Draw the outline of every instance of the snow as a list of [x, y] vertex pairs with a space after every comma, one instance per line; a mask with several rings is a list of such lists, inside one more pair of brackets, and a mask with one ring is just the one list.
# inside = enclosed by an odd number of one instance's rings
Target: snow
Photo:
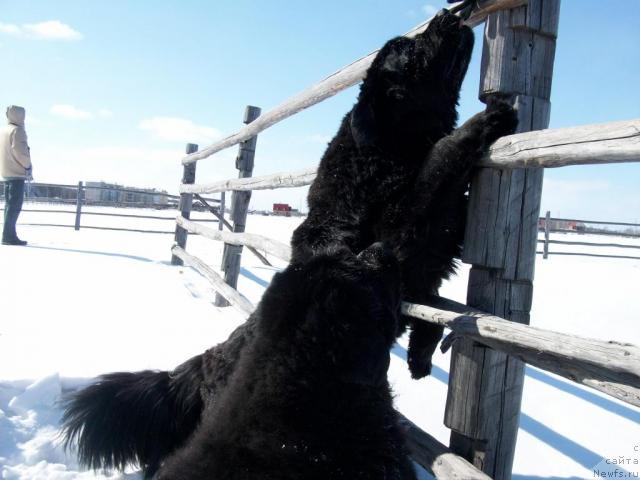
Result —
[[[79, 467], [72, 452], [64, 452], [58, 434], [61, 395], [87, 384], [98, 374], [121, 370], [169, 369], [227, 337], [244, 319], [236, 309], [214, 307], [215, 293], [205, 280], [189, 268], [170, 266], [171, 235], [21, 225], [18, 232], [31, 243], [25, 248], [0, 246], [0, 479], [140, 479], [134, 468], [125, 474], [84, 471]], [[640, 411], [609, 397], [529, 366], [527, 371], [513, 479], [555, 478], [560, 479], [595, 478], [592, 467], [600, 463], [600, 471], [614, 471], [610, 459], [640, 459]], [[544, 328], [603, 339], [614, 339], [640, 344], [640, 330], [635, 305], [640, 277], [640, 261], [557, 255], [537, 259], [532, 324]], [[394, 349], [389, 373], [399, 410], [445, 444], [450, 433], [443, 423], [449, 355], [435, 354], [433, 376], [421, 381], [410, 380], [404, 359], [407, 338], [402, 338]], [[285, 265], [273, 258], [274, 267], [265, 267], [249, 251], [244, 251], [239, 289], [251, 302], [257, 302], [275, 271]], [[287, 242], [301, 218], [249, 216], [247, 230]], [[162, 230], [173, 230], [173, 222], [85, 215], [83, 225]], [[186, 249], [217, 268], [221, 259], [222, 244], [190, 235]], [[462, 265], [459, 275], [444, 285], [441, 294], [464, 302], [469, 266]], [[72, 214], [23, 212], [21, 223], [74, 223]], [[564, 234], [551, 238], [606, 243], [640, 244], [638, 239]], [[580, 251], [634, 255], [637, 250], [551, 245], [551, 251]], [[85, 211], [171, 216], [176, 212], [92, 207]], [[639, 465], [626, 464], [626, 471], [638, 476]], [[47, 209], [67, 210], [71, 207], [46, 205]], [[196, 213], [195, 218], [208, 218], [205, 213]], [[44, 207], [26, 204], [27, 209]]]

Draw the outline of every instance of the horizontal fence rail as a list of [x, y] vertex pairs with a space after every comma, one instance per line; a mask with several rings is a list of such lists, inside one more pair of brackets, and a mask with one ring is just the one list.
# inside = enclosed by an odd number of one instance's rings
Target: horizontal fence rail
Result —
[[233, 190], [242, 191], [299, 187], [311, 184], [317, 175], [317, 168], [312, 168], [290, 172], [285, 172], [246, 178], [234, 179], [199, 185], [194, 185], [182, 184], [180, 187], [180, 193], [218, 193]]
[[403, 303], [402, 310], [404, 314], [446, 327], [452, 330], [453, 334], [470, 338], [480, 343], [518, 358], [525, 362], [600, 391], [628, 403], [640, 407], [640, 348], [631, 344], [598, 340], [545, 330], [514, 322], [480, 312], [465, 305], [445, 299], [439, 299], [433, 303], [444, 309], [420, 305]]
[[[545, 255], [553, 255], [576, 256], [583, 256], [601, 258], [625, 259], [634, 260], [640, 260], [640, 256], [615, 255], [602, 254], [573, 252], [559, 252], [547, 251]], [[538, 254], [544, 254], [544, 252], [535, 252]]]
[[[584, 242], [573, 241], [555, 240], [548, 240], [546, 243], [553, 244], [566, 245], [585, 246], [602, 247], [621, 248], [640, 249], [640, 245], [635, 245], [612, 243]], [[545, 243], [545, 241], [546, 240], [538, 240], [538, 242]], [[599, 235], [595, 233], [591, 235]]]
[[218, 230], [206, 227], [180, 216], [175, 219], [176, 223], [189, 232], [200, 235], [213, 240], [223, 241], [224, 243], [241, 246], [247, 246], [264, 251], [288, 262], [291, 256], [291, 246], [263, 236], [249, 233], [236, 233]]
[[[118, 227], [109, 227], [87, 226], [83, 225], [82, 229], [102, 230], [113, 231], [117, 231], [139, 233], [171, 234], [173, 234], [173, 231], [148, 230], [142, 229], [137, 229]], [[25, 226], [34, 226], [49, 227], [72, 228], [76, 229], [76, 225], [66, 224], [38, 223], [22, 223], [22, 222], [18, 225]]]
[[600, 164], [628, 162], [638, 162], [640, 158], [640, 119], [633, 120], [596, 124], [566, 128], [550, 129], [521, 133], [500, 138], [490, 148], [486, 156], [480, 162], [480, 166], [503, 168], [552, 168], [573, 165]]
[[[185, 156], [182, 160], [183, 165], [193, 163], [208, 157], [220, 151], [238, 144], [254, 136], [281, 121], [342, 91], [358, 83], [362, 80], [373, 61], [378, 51], [377, 50], [348, 65], [298, 94], [286, 100], [271, 110], [261, 115], [255, 120], [235, 133], [197, 152]], [[491, 12], [516, 7], [526, 4], [527, 0], [484, 0], [480, 9], [474, 10], [471, 16], [465, 23], [472, 27], [481, 24]], [[426, 29], [431, 20], [422, 23], [406, 33], [406, 37], [415, 37]]]
[[491, 480], [491, 478], [462, 457], [455, 454], [448, 448], [405, 417], [400, 414], [400, 426], [404, 430], [407, 447], [413, 460], [431, 472], [437, 479], [458, 480]]
[[[618, 222], [606, 221], [588, 220], [565, 218], [549, 217], [549, 221], [573, 222], [587, 224], [610, 225], [619, 226], [640, 227], [640, 223], [632, 223]], [[640, 157], [638, 157], [637, 161], [640, 161]]]
[[218, 293], [222, 295], [228, 300], [230, 304], [238, 309], [247, 316], [251, 314], [256, 307], [244, 297], [236, 290], [225, 283], [224, 279], [210, 267], [198, 258], [192, 255], [188, 254], [185, 250], [178, 246], [174, 246], [171, 253], [182, 260], [184, 264], [192, 267], [199, 273], [209, 280]]
[[[627, 121], [560, 129], [550, 129], [523, 133], [502, 137], [492, 145], [486, 157], [481, 160], [480, 166], [502, 168], [551, 168], [574, 165], [613, 163], [620, 162], [636, 162], [640, 160], [640, 120]], [[234, 179], [206, 184], [180, 185], [180, 193], [215, 193], [233, 190], [241, 191], [298, 187], [311, 184], [316, 176], [317, 169], [313, 167], [293, 172], [287, 172], [241, 179]]]

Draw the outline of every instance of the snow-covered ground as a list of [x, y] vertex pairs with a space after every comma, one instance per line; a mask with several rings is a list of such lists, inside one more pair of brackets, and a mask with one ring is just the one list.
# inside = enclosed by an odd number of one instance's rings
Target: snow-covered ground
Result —
[[[171, 235], [51, 227], [21, 226], [18, 233], [31, 243], [25, 248], [0, 246], [0, 479], [139, 479], [135, 470], [126, 475], [81, 471], [72, 453], [65, 453], [59, 443], [57, 428], [61, 412], [57, 403], [62, 393], [86, 384], [96, 375], [117, 370], [169, 369], [225, 338], [244, 318], [233, 308], [220, 309], [213, 305], [214, 292], [203, 278], [189, 268], [170, 266]], [[614, 471], [606, 459], [632, 458], [632, 463], [623, 466], [635, 478], [640, 475], [640, 442], [640, 410], [532, 367], [527, 372], [514, 473], [515, 480], [595, 478], [592, 467], [601, 463], [601, 470]], [[640, 330], [636, 304], [640, 279], [640, 261], [579, 257], [552, 256], [547, 260], [538, 257], [532, 325], [602, 339], [614, 339], [640, 344]], [[395, 390], [397, 407], [409, 418], [447, 444], [449, 433], [442, 423], [450, 357], [436, 353], [434, 374], [425, 380], [411, 381], [404, 360], [406, 338], [394, 348], [389, 375]], [[250, 252], [244, 251], [239, 290], [255, 303], [281, 263], [274, 259], [275, 268], [265, 267]], [[247, 230], [287, 242], [300, 218], [251, 216]], [[172, 231], [172, 222], [85, 215], [82, 224]], [[220, 264], [222, 245], [190, 235], [186, 249], [216, 267]], [[444, 286], [441, 294], [464, 302], [468, 270], [464, 265], [458, 276]], [[21, 223], [73, 223], [73, 215], [24, 212]], [[556, 235], [551, 238], [640, 245], [639, 240], [610, 237]], [[551, 245], [553, 250], [627, 254], [636, 250], [596, 249], [589, 247]], [[139, 214], [172, 216], [174, 212], [139, 210]], [[85, 210], [105, 212], [117, 210], [96, 207]], [[197, 213], [195, 218], [207, 218], [205, 213]], [[43, 208], [29, 203], [24, 208]], [[71, 208], [46, 206], [64, 211]], [[137, 213], [130, 209], [120, 213]]]

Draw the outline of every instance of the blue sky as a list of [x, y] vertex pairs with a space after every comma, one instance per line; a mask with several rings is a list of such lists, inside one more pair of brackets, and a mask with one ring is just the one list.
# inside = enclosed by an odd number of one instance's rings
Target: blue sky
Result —
[[[320, 5], [289, 1], [119, 0], [32, 0], [26, 1], [0, 0], [0, 57], [4, 66], [0, 81], [0, 105], [17, 104], [27, 107], [27, 123], [37, 182], [75, 183], [79, 180], [105, 180], [133, 186], [163, 188], [175, 193], [181, 175], [180, 156], [187, 140], [204, 145], [238, 129], [246, 103], [268, 109], [428, 18], [444, 1], [325, 0]], [[624, 0], [563, 0], [552, 96], [552, 128], [640, 117], [640, 94], [637, 87], [640, 76], [640, 2]], [[542, 207], [555, 215], [640, 222], [640, 164], [547, 169]], [[352, 105], [358, 89], [353, 88], [269, 130], [259, 136], [255, 171], [256, 175], [315, 166], [344, 114]], [[477, 99], [481, 29], [476, 29], [476, 51], [461, 95], [461, 121], [482, 108]], [[234, 176], [235, 147], [198, 164], [197, 179], [203, 183]], [[287, 201], [295, 207], [304, 207], [305, 189], [254, 193], [253, 208], [263, 208], [275, 201]]]

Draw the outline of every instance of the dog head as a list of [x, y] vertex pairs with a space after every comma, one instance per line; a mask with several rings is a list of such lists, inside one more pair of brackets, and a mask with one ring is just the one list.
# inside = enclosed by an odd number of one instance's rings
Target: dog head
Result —
[[414, 153], [417, 141], [427, 147], [451, 132], [457, 120], [456, 108], [460, 90], [470, 59], [474, 42], [473, 33], [469, 27], [462, 25], [458, 17], [443, 10], [440, 14], [433, 19], [424, 32], [413, 38], [399, 37], [388, 42], [377, 55], [365, 78], [358, 101], [351, 113], [350, 124], [354, 138], [359, 146], [400, 147], [405, 143], [407, 148]]

